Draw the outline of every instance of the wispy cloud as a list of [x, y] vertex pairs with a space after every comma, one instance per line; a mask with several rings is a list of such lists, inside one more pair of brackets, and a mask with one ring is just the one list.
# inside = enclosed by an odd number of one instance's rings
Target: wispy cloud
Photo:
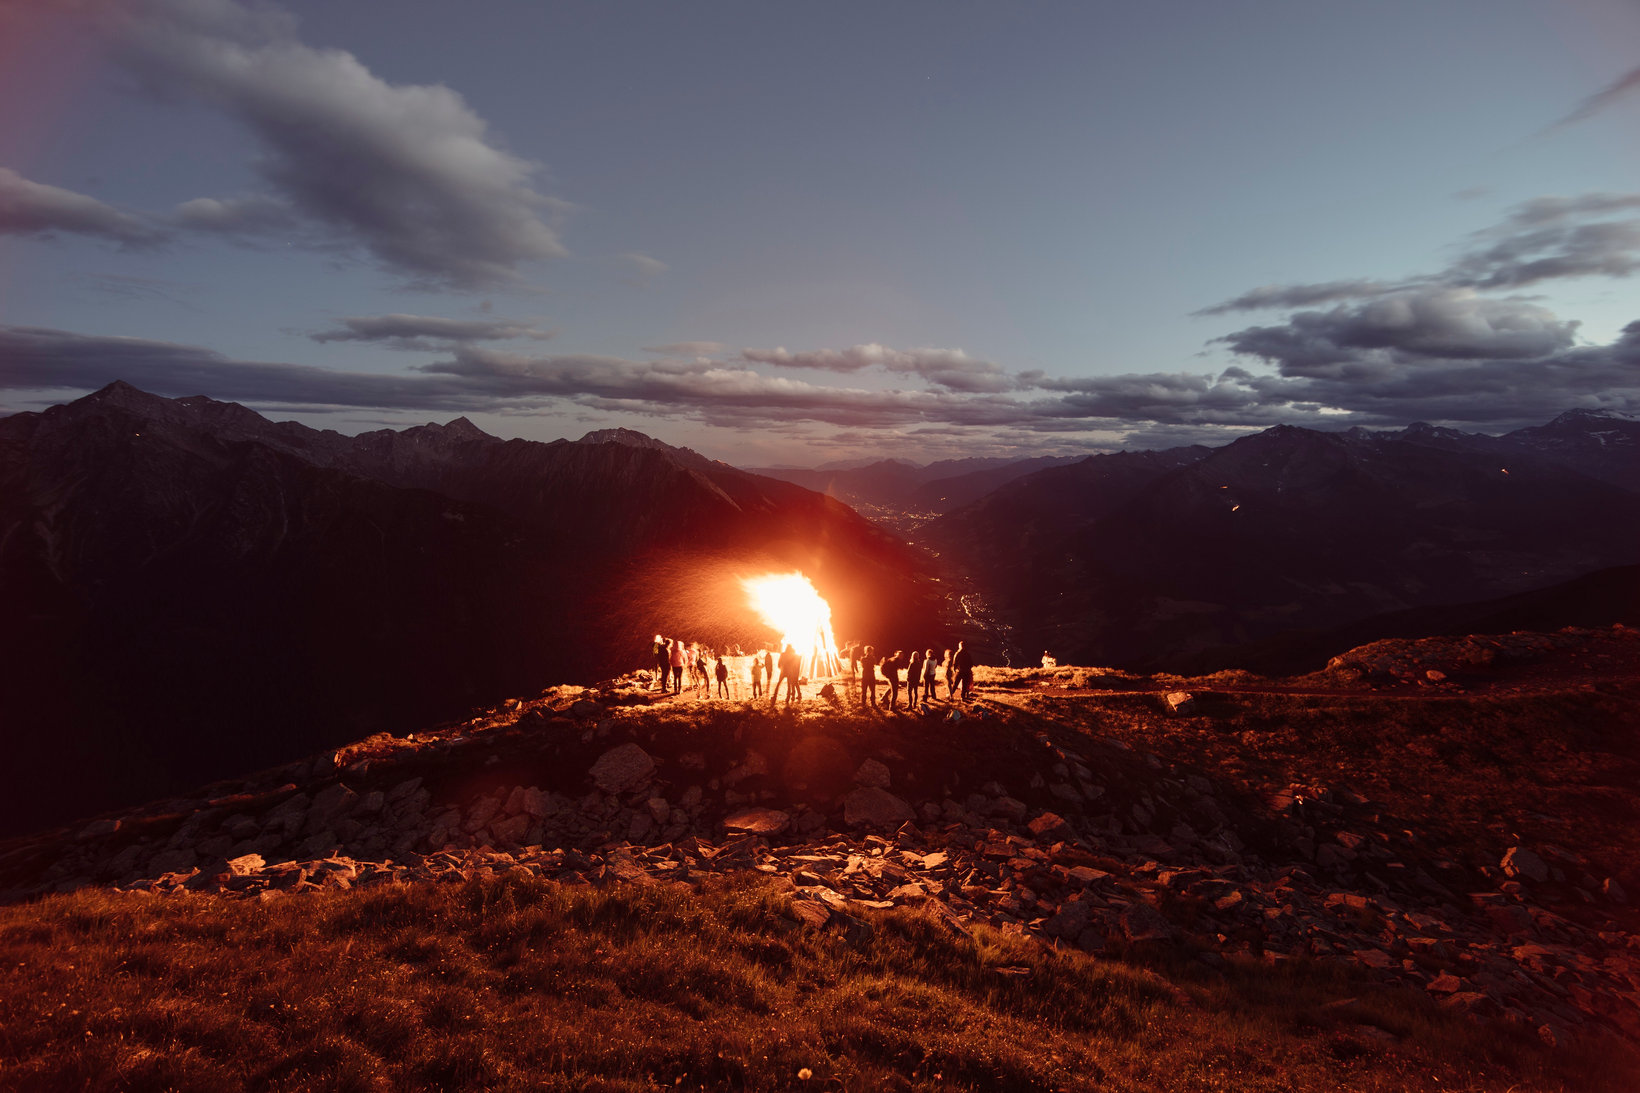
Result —
[[1568, 114], [1549, 126], [1546, 132], [1573, 125], [1587, 119], [1622, 100], [1630, 97], [1640, 90], [1640, 67], [1636, 67], [1618, 78], [1605, 88], [1589, 96]]
[[128, 248], [152, 246], [168, 238], [165, 229], [148, 218], [121, 210], [89, 196], [66, 189], [28, 179], [11, 169], [0, 167], [0, 235], [49, 236], [60, 233], [93, 237]]
[[530, 323], [501, 319], [466, 320], [395, 313], [385, 315], [344, 317], [339, 328], [313, 333], [308, 336], [316, 342], [368, 342], [403, 351], [426, 352], [443, 352], [463, 344], [488, 341], [527, 339], [541, 341], [551, 339], [555, 333]]
[[[199, 198], [180, 205], [174, 216], [183, 227], [242, 235], [288, 231], [297, 220], [323, 228], [326, 245], [357, 248], [389, 270], [426, 287], [475, 288], [518, 281], [524, 264], [567, 254], [551, 218], [566, 206], [534, 188], [538, 166], [506, 150], [459, 94], [441, 85], [394, 85], [377, 76], [349, 51], [313, 48], [300, 40], [293, 17], [273, 5], [246, 6], [230, 0], [139, 0], [100, 8], [100, 25], [112, 33], [120, 57], [151, 87], [168, 95], [189, 97], [221, 111], [248, 129], [261, 147], [256, 165], [271, 193], [237, 198]], [[104, 214], [99, 221], [107, 232], [121, 229]]]

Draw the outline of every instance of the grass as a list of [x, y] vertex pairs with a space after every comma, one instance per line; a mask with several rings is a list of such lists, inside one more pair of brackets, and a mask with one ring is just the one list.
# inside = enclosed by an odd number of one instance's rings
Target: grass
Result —
[[1447, 1018], [1428, 1003], [1309, 965], [1143, 966], [1103, 961], [981, 928], [970, 943], [911, 909], [870, 916], [870, 929], [847, 933], [795, 927], [776, 881], [750, 874], [690, 889], [567, 887], [523, 875], [291, 897], [260, 903], [191, 895], [166, 899], [88, 890], [0, 910], [0, 1087], [10, 1091], [463, 1090], [845, 1089], [850, 1090], [1624, 1090], [1637, 1059], [1623, 1048], [1585, 1044], [1553, 1051], [1512, 1030]]

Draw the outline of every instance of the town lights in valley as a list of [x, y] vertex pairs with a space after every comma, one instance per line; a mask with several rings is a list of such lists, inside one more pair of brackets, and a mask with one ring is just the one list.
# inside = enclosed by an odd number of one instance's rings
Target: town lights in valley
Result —
[[838, 675], [842, 668], [831, 626], [830, 606], [818, 593], [810, 581], [799, 572], [741, 579], [750, 605], [764, 623], [781, 634], [781, 650], [788, 644], [802, 657], [804, 676], [814, 678]]

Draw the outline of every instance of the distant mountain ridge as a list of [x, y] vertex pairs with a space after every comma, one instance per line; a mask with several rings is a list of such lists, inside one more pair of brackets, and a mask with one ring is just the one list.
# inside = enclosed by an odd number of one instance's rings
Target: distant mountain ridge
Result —
[[630, 435], [544, 443], [494, 438], [465, 420], [350, 436], [262, 418], [244, 407], [205, 398], [163, 399], [119, 382], [69, 404], [0, 419], [0, 596], [13, 623], [0, 638], [0, 723], [54, 726], [24, 739], [9, 773], [0, 774], [0, 832], [19, 817], [125, 802], [374, 732], [463, 715], [470, 707], [557, 683], [605, 677], [646, 664], [654, 632], [722, 645], [768, 637], [746, 608], [737, 577], [800, 568], [830, 597], [838, 630], [895, 639], [938, 633], [939, 595], [914, 552], [833, 499]]
[[1044, 647], [1072, 662], [1165, 668], [1208, 649], [1265, 640], [1284, 631], [1330, 628], [1393, 611], [1503, 597], [1640, 560], [1640, 423], [1615, 416], [1573, 412], [1542, 426], [1491, 438], [1418, 424], [1396, 431], [1322, 432], [1282, 425], [1217, 448], [1104, 456], [1022, 477], [926, 527], [927, 544], [968, 567], [1027, 649]]

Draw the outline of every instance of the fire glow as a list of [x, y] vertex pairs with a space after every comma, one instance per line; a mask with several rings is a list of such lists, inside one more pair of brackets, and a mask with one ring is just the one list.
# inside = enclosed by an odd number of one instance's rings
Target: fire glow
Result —
[[802, 658], [804, 675], [810, 679], [834, 676], [841, 672], [841, 663], [832, 630], [830, 608], [808, 579], [798, 572], [741, 579], [749, 604], [763, 622], [781, 634], [781, 651], [789, 644]]

